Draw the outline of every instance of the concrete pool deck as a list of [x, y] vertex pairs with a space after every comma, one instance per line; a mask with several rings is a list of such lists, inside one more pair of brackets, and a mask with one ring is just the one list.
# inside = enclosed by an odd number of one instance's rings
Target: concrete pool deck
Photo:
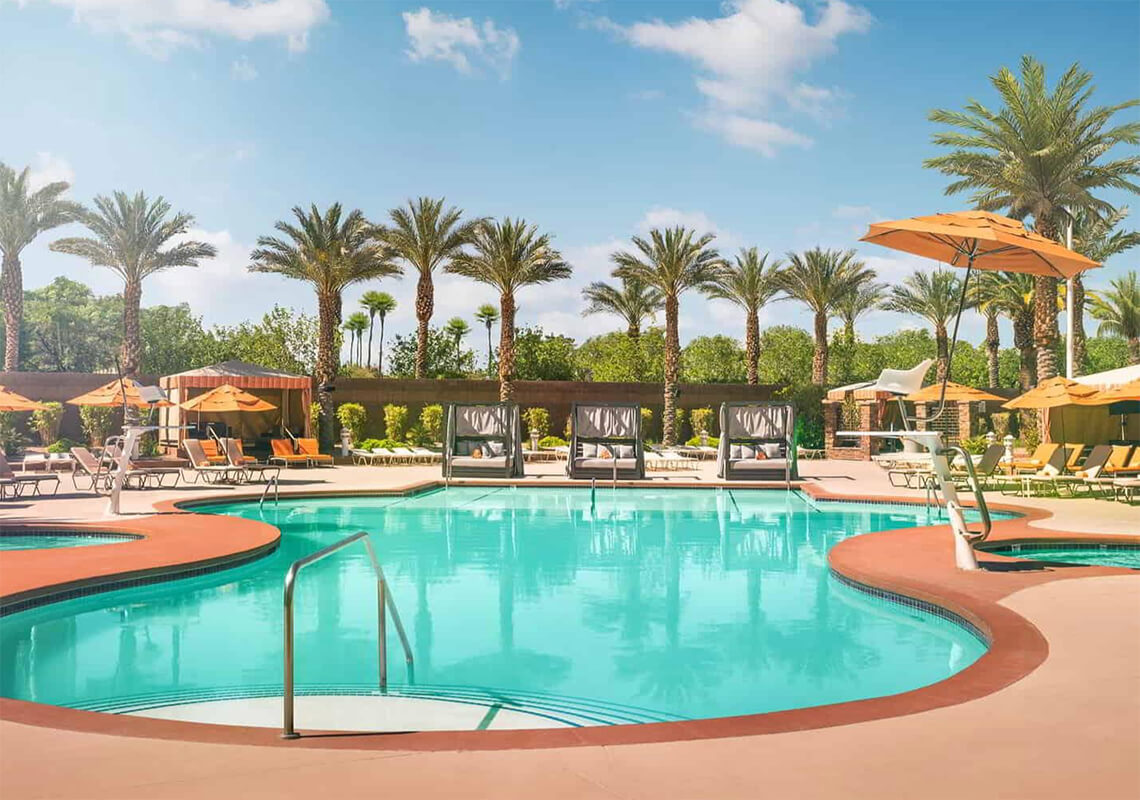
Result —
[[[342, 797], [411, 790], [418, 796], [575, 797], [786, 797], [1136, 797], [1140, 786], [1140, 575], [1102, 568], [1026, 569], [965, 575], [945, 566], [950, 538], [918, 528], [908, 535], [867, 535], [835, 547], [831, 564], [841, 572], [876, 585], [909, 576], [912, 596], [926, 589], [943, 601], [956, 593], [1027, 621], [1047, 645], [1036, 665], [980, 697], [917, 710], [900, 706], [894, 715], [852, 723], [822, 719], [802, 730], [643, 743], [484, 751], [411, 751], [390, 740], [383, 750], [370, 750], [367, 742], [340, 739], [335, 749], [180, 741], [65, 729], [40, 719], [24, 725], [5, 710], [0, 721], [0, 791], [6, 797], [260, 797], [331, 791]], [[1075, 533], [1140, 534], [1140, 508], [1097, 500], [995, 498], [1034, 511], [1034, 519], [1019, 521], [1015, 538]], [[437, 478], [438, 468], [344, 468], [290, 472], [281, 492], [398, 488]], [[921, 493], [890, 489], [883, 472], [871, 464], [804, 461], [801, 470], [820, 494], [913, 498]], [[0, 522], [91, 520], [102, 514], [103, 500], [57, 497], [0, 506]], [[234, 489], [204, 490], [200, 485], [187, 490], [131, 492], [123, 506], [144, 530], [159, 519], [173, 531], [193, 515], [146, 516], [154, 503], [207, 494], [234, 496]], [[0, 556], [0, 595], [17, 561]], [[556, 481], [553, 464], [535, 484]], [[928, 688], [952, 693], [952, 679]], [[696, 476], [709, 486], [711, 469], [707, 466]], [[675, 484], [692, 475], [665, 473]], [[1013, 563], [994, 555], [993, 564]]]

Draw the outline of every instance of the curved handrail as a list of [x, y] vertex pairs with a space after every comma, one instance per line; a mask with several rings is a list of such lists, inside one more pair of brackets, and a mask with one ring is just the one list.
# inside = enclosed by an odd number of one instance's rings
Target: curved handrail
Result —
[[272, 486], [274, 490], [274, 503], [279, 505], [279, 474], [275, 474], [267, 481], [259, 501], [259, 509], [263, 506], [267, 498], [270, 487]]
[[982, 518], [982, 528], [978, 540], [985, 540], [990, 534], [992, 527], [992, 522], [986, 501], [978, 480], [971, 455], [962, 447], [958, 445], [948, 445], [938, 452], [942, 456], [957, 454], [961, 456], [964, 462], [967, 474], [967, 482], [974, 496], [977, 507]]
[[284, 581], [284, 676], [283, 699], [283, 729], [282, 738], [295, 739], [300, 737], [294, 726], [294, 626], [293, 601], [296, 578], [302, 569], [358, 541], [363, 540], [377, 581], [379, 684], [382, 691], [387, 689], [386, 609], [391, 616], [404, 650], [409, 683], [414, 683], [414, 660], [411, 647], [393, 598], [387, 588], [387, 582], [367, 531], [360, 531], [293, 562], [286, 574]]

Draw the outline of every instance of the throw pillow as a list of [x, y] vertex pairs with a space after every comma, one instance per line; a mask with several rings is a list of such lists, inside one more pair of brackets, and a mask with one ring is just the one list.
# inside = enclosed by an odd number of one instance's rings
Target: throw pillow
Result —
[[741, 459], [754, 459], [756, 452], [756, 448], [748, 445], [741, 445]]
[[730, 453], [729, 457], [733, 460], [737, 460], [741, 458], [741, 445], [730, 445]]
[[775, 459], [780, 457], [780, 445], [776, 443], [768, 443], [763, 445], [763, 449], [767, 457], [770, 458]]
[[630, 459], [635, 457], [635, 448], [631, 445], [616, 445], [616, 457], [620, 459]]
[[472, 451], [471, 456], [472, 458], [479, 459], [483, 458], [483, 453], [481, 448], [477, 447]]
[[581, 449], [581, 457], [586, 458], [592, 458], [597, 457], [598, 451], [598, 446], [595, 444], [584, 443], [580, 445]]
[[768, 456], [764, 448], [758, 448], [755, 453], [755, 460], [767, 460]]
[[598, 457], [605, 460], [608, 459], [612, 459], [613, 455], [610, 450], [607, 446], [598, 446]]

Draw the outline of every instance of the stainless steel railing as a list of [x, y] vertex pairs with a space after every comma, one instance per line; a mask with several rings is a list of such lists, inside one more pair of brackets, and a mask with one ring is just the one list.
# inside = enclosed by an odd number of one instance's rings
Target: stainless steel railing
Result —
[[[971, 455], [958, 445], [950, 445], [940, 450], [939, 455], [948, 456], [954, 454], [960, 455], [964, 462], [967, 475], [967, 482], [974, 496], [975, 502], [980, 514], [982, 526], [981, 539], [986, 539], [992, 530], [992, 522], [986, 500], [976, 473]], [[947, 464], [952, 463], [952, 459], [948, 459]]]
[[284, 582], [284, 666], [283, 727], [282, 738], [295, 739], [300, 737], [294, 726], [294, 589], [297, 576], [302, 569], [331, 555], [358, 541], [362, 540], [367, 550], [377, 583], [379, 681], [379, 687], [383, 692], [387, 687], [387, 613], [391, 616], [404, 650], [409, 683], [414, 683], [414, 660], [411, 648], [395, 603], [387, 586], [387, 582], [373, 546], [366, 531], [360, 531], [294, 562], [287, 571]]
[[274, 503], [279, 505], [279, 474], [275, 474], [267, 481], [260, 498], [259, 503], [259, 509], [263, 506], [268, 496], [269, 491], [271, 487], [274, 489]]

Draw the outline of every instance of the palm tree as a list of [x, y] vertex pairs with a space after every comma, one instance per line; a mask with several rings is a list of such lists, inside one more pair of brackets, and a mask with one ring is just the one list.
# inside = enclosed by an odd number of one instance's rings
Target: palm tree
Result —
[[631, 240], [638, 252], [617, 251], [610, 258], [616, 265], [613, 275], [619, 279], [638, 281], [657, 290], [663, 297], [666, 318], [664, 386], [663, 443], [670, 446], [676, 443], [676, 413], [677, 385], [681, 352], [679, 338], [679, 298], [687, 289], [702, 287], [714, 279], [721, 264], [719, 253], [710, 246], [715, 237], [712, 233], [698, 235], [695, 231], [680, 226], [663, 230], [654, 229], [649, 232], [649, 240], [636, 236]]
[[1098, 335], [1115, 335], [1124, 337], [1128, 341], [1129, 358], [1130, 364], [1140, 364], [1140, 274], [1134, 270], [1110, 282], [1110, 288], [1099, 292], [1091, 298], [1090, 312], [1095, 319], [1099, 320]]
[[973, 304], [982, 314], [986, 321], [985, 345], [987, 357], [987, 378], [989, 387], [997, 387], [1000, 382], [999, 366], [1000, 362], [1000, 335], [999, 318], [1003, 311], [1001, 302], [1007, 281], [1003, 274], [995, 272], [983, 272], [976, 277], [970, 288]]
[[457, 316], [450, 319], [444, 327], [444, 333], [454, 339], [455, 345], [455, 367], [456, 373], [460, 373], [461, 361], [461, 342], [464, 337], [470, 333], [470, 327], [466, 321], [460, 317]]
[[549, 234], [539, 234], [535, 225], [529, 225], [523, 220], [506, 218], [501, 221], [481, 220], [475, 225], [471, 244], [473, 252], [457, 252], [445, 268], [448, 272], [461, 275], [491, 286], [499, 291], [501, 315], [499, 361], [500, 400], [509, 401], [513, 394], [512, 381], [515, 363], [514, 336], [516, 306], [515, 293], [523, 287], [569, 278], [573, 269], [552, 246]]
[[835, 305], [835, 315], [844, 325], [844, 339], [849, 345], [855, 343], [856, 337], [856, 324], [859, 318], [872, 311], [879, 309], [887, 294], [888, 287], [884, 284], [872, 281], [868, 281], [859, 285], [857, 289], [842, 296]]
[[393, 249], [398, 257], [416, 270], [418, 274], [415, 307], [418, 326], [415, 377], [423, 379], [427, 372], [429, 325], [434, 309], [434, 294], [433, 273], [460, 253], [463, 246], [471, 242], [474, 229], [479, 220], [462, 221], [462, 210], [454, 207], [444, 209], [445, 200], [422, 197], [415, 201], [409, 200], [407, 206], [393, 209], [388, 213], [392, 224], [377, 228], [377, 235]]
[[779, 291], [778, 275], [783, 263], [778, 260], [768, 265], [768, 253], [760, 255], [756, 247], [742, 248], [734, 263], [724, 263], [717, 271], [712, 281], [702, 288], [710, 298], [726, 300], [737, 305], [746, 312], [745, 331], [745, 345], [747, 364], [747, 380], [750, 385], [758, 385], [759, 331], [758, 311]]
[[393, 296], [385, 292], [370, 290], [362, 295], [361, 304], [367, 313], [369, 318], [367, 367], [371, 367], [371, 361], [374, 323], [377, 316], [380, 320], [380, 349], [378, 355], [377, 375], [382, 376], [382, 367], [384, 332], [386, 316], [396, 310], [397, 302]]
[[492, 329], [494, 324], [499, 320], [499, 311], [491, 304], [481, 304], [475, 314], [475, 319], [486, 327], [487, 335], [487, 350], [488, 354], [487, 365], [487, 373], [488, 377], [491, 375], [493, 367]]
[[812, 367], [812, 379], [814, 384], [821, 386], [827, 381], [828, 350], [827, 321], [835, 312], [843, 298], [874, 279], [876, 273], [855, 257], [855, 251], [824, 250], [817, 247], [800, 254], [788, 253], [788, 267], [780, 271], [779, 287], [788, 297], [804, 303], [814, 314], [814, 349]]
[[[1068, 209], [1075, 213], [1084, 211], [1102, 219], [1113, 212], [1112, 207], [1092, 193], [1104, 188], [1140, 191], [1132, 179], [1140, 173], [1140, 155], [1106, 161], [1103, 156], [1116, 145], [1140, 143], [1140, 122], [1108, 127], [1115, 114], [1140, 102], [1135, 100], [1111, 106], [1090, 107], [1092, 75], [1073, 64], [1049, 92], [1043, 63], [1029, 56], [1022, 57], [1020, 78], [1004, 67], [990, 80], [1002, 98], [1003, 107], [994, 113], [976, 100], [968, 103], [964, 111], [934, 110], [929, 119], [959, 129], [934, 135], [935, 144], [953, 148], [952, 152], [923, 163], [957, 179], [946, 188], [947, 195], [971, 190], [971, 199], [980, 210], [1006, 210], [1017, 219], [1033, 216], [1037, 232], [1056, 241], [1061, 240]], [[1045, 380], [1058, 374], [1053, 346], [1057, 339], [1057, 278], [1037, 277], [1035, 289], [1034, 328], [1038, 380]]]
[[[946, 324], [957, 315], [962, 287], [959, 279], [950, 270], [936, 269], [929, 272], [916, 271], [904, 279], [900, 285], [893, 286], [883, 306], [887, 310], [919, 316], [931, 324], [934, 329], [937, 348], [937, 377], [940, 382], [948, 379], [950, 368], [949, 338]], [[968, 296], [963, 307], [970, 308], [974, 303]]]
[[258, 248], [251, 253], [250, 271], [277, 274], [312, 284], [317, 295], [318, 315], [318, 348], [315, 375], [321, 412], [321, 436], [326, 444], [331, 441], [333, 407], [329, 385], [338, 372], [337, 332], [341, 322], [343, 289], [352, 284], [402, 274], [402, 270], [393, 260], [393, 251], [373, 236], [374, 232], [358, 209], [344, 215], [340, 203], [335, 203], [322, 213], [314, 203], [307, 212], [299, 206], [292, 209], [296, 222], [279, 221], [274, 226], [284, 237], [265, 236], [258, 238]]
[[23, 290], [20, 254], [41, 232], [75, 221], [83, 206], [60, 197], [70, 188], [67, 182], [53, 182], [29, 193], [29, 167], [19, 173], [0, 161], [0, 253], [2, 257], [2, 271], [0, 275], [0, 294], [4, 307], [5, 337], [4, 370], [17, 371], [20, 366], [20, 338], [23, 315]]
[[370, 328], [370, 321], [368, 315], [363, 312], [354, 312], [348, 316], [342, 328], [350, 334], [349, 349], [350, 359], [354, 357], [358, 366], [363, 365], [363, 333]]
[[108, 267], [124, 280], [123, 301], [123, 337], [121, 367], [124, 375], [133, 376], [137, 373], [141, 354], [140, 307], [143, 280], [156, 273], [180, 266], [196, 267], [201, 260], [214, 257], [217, 251], [213, 245], [197, 241], [182, 241], [171, 245], [171, 240], [186, 234], [195, 220], [192, 215], [181, 211], [168, 218], [172, 207], [160, 196], [151, 201], [140, 191], [132, 197], [123, 192], [116, 192], [110, 197], [101, 195], [94, 197], [95, 211], [81, 209], [77, 218], [95, 237], [65, 237], [50, 244], [51, 250], [87, 258], [94, 266]]
[[643, 321], [653, 318], [656, 312], [662, 308], [665, 299], [659, 290], [640, 281], [630, 279], [621, 281], [620, 288], [601, 281], [593, 282], [582, 290], [583, 297], [588, 304], [582, 315], [606, 313], [621, 317], [626, 322], [628, 338], [636, 342], [639, 338]]
[[[1076, 251], [1098, 263], [1103, 263], [1114, 256], [1140, 245], [1140, 232], [1135, 231], [1117, 230], [1117, 226], [1129, 215], [1129, 207], [1121, 207], [1101, 218], [1084, 211], [1077, 212], [1073, 221], [1073, 246]], [[1085, 294], [1082, 277], [1079, 273], [1073, 279], [1074, 326], [1073, 330], [1074, 346], [1074, 368], [1079, 371], [1084, 362], [1086, 354], [1085, 335], [1083, 323]]]

